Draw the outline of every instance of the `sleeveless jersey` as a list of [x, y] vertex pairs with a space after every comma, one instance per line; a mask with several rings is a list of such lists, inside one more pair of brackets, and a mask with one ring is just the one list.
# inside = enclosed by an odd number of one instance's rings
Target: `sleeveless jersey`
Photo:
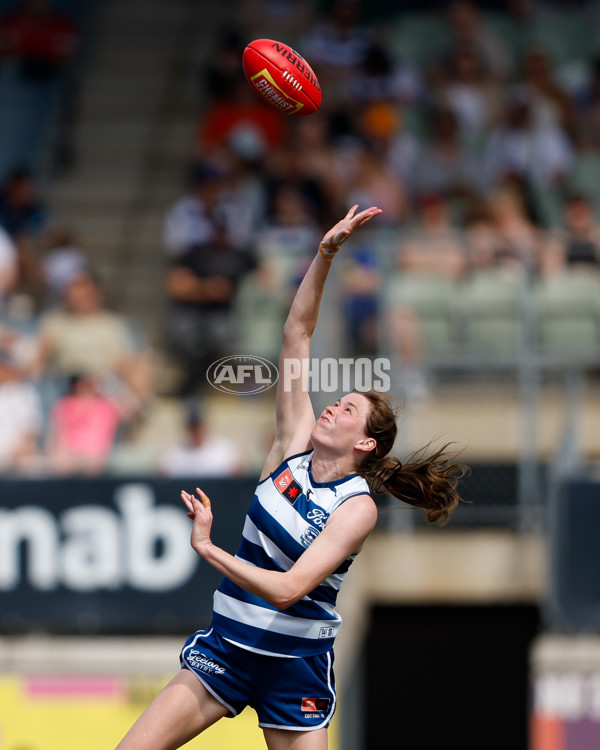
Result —
[[[312, 450], [289, 458], [258, 485], [246, 518], [237, 557], [249, 564], [273, 571], [287, 571], [320, 533], [331, 513], [350, 497], [370, 493], [366, 480], [355, 474], [330, 482], [317, 482], [312, 478], [311, 466]], [[281, 610], [224, 578], [215, 593], [213, 607], [213, 626], [220, 635], [233, 643], [249, 650], [270, 655], [296, 657], [310, 656], [323, 653], [330, 649], [341, 624], [341, 618], [334, 608], [338, 592], [345, 575], [355, 557], [351, 555], [324, 581], [291, 607]]]

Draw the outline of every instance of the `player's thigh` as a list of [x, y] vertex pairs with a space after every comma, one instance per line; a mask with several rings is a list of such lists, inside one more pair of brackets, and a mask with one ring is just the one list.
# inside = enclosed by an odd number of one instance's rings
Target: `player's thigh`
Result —
[[174, 750], [197, 735], [223, 717], [228, 713], [228, 709], [213, 697], [195, 675], [186, 669], [182, 669], [159, 694], [139, 718], [117, 747], [117, 750]]
[[298, 731], [284, 730], [269, 728], [263, 728], [265, 740], [269, 750], [327, 750], [328, 746], [328, 736], [326, 728], [310, 731]]

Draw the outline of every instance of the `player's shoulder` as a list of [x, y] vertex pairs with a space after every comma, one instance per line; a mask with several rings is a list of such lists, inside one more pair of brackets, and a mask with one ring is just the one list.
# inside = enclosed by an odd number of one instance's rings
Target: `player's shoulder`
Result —
[[337, 507], [328, 520], [327, 526], [332, 526], [344, 534], [348, 533], [355, 534], [360, 538], [360, 544], [369, 535], [376, 525], [378, 517], [377, 506], [372, 496], [367, 493], [359, 493], [349, 498]]

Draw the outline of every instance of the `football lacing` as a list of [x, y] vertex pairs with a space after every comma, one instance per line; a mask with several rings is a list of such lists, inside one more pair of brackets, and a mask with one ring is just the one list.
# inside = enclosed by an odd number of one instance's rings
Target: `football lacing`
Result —
[[285, 71], [282, 75], [282, 76], [287, 82], [292, 84], [297, 90], [301, 91], [303, 87], [301, 83], [296, 80], [288, 71]]

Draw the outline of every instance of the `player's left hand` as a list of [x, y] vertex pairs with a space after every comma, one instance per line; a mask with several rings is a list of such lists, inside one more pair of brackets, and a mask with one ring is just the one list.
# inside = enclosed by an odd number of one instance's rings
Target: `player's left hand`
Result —
[[198, 553], [203, 546], [211, 544], [210, 534], [213, 520], [210, 498], [197, 486], [196, 491], [199, 497], [183, 491], [181, 493], [181, 497], [184, 503], [189, 510], [188, 515], [194, 522], [191, 535], [191, 545]]

